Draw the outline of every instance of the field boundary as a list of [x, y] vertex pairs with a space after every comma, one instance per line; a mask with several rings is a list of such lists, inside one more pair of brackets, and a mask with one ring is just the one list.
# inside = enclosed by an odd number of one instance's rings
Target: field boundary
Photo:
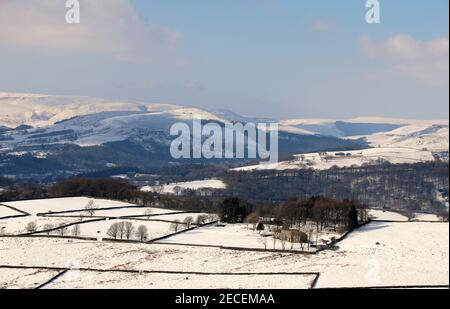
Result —
[[0, 217], [0, 220], [3, 220], [15, 218], [18, 218], [30, 216], [32, 215], [24, 211], [18, 209], [14, 207], [10, 206], [0, 203], [0, 206], [2, 206], [14, 211], [20, 214], [18, 215], [14, 215], [2, 217]]
[[116, 269], [107, 269], [85, 268], [81, 267], [73, 268], [57, 267], [35, 266], [0, 265], [0, 269], [27, 269], [59, 271], [59, 273], [50, 279], [36, 287], [35, 289], [41, 289], [50, 284], [65, 274], [69, 271], [94, 272], [103, 273], [117, 273], [140, 274], [148, 274], [187, 275], [212, 276], [315, 276], [308, 289], [313, 289], [320, 275], [318, 272], [275, 272], [235, 272], [237, 273], [229, 272], [197, 272], [193, 271], [189, 272], [183, 271], [173, 271], [151, 270], [138, 270]]
[[318, 253], [318, 251], [310, 251], [288, 250], [281, 250], [273, 249], [255, 248], [236, 247], [228, 246], [214, 245], [198, 244], [177, 243], [155, 242], [151, 244], [157, 245], [180, 246], [192, 247], [209, 248], [214, 248], [224, 250], [241, 251], [260, 252], [289, 254], [301, 254], [312, 255]]
[[147, 242], [148, 244], [152, 243], [165, 239], [187, 232], [207, 226], [212, 225], [218, 223], [218, 221], [214, 221], [212, 222], [207, 223], [200, 225], [194, 226], [188, 229], [186, 229], [170, 234], [153, 239]]
[[37, 287], [34, 289], [40, 289], [44, 288], [65, 274], [69, 271], [94, 272], [103, 273], [117, 273], [140, 274], [160, 274], [177, 275], [175, 274], [186, 275], [213, 276], [315, 276], [311, 283], [309, 289], [328, 290], [347, 290], [386, 289], [442, 289], [449, 288], [449, 285], [397, 285], [357, 287], [333, 287], [317, 288], [317, 284], [320, 278], [321, 274], [320, 272], [235, 272], [202, 272], [188, 271], [152, 270], [118, 269], [107, 269], [89, 268], [81, 267], [71, 268], [52, 266], [32, 266], [0, 265], [0, 269], [37, 270], [59, 271], [59, 273]]
[[[195, 214], [202, 213], [199, 211], [188, 211], [164, 213], [147, 215], [139, 215], [117, 216], [98, 216], [92, 215], [94, 216], [84, 215], [62, 215], [60, 214], [80, 212], [86, 211], [84, 209], [82, 210], [68, 211], [60, 212], [40, 213], [36, 215], [40, 217], [59, 218], [89, 218], [118, 219], [137, 218], [135, 219], [142, 218], [164, 216], [183, 214]], [[104, 211], [120, 209], [139, 208], [148, 208], [146, 207], [132, 207], [124, 208], [120, 207], [120, 208], [100, 209], [100, 208], [94, 210], [97, 211]]]
[[389, 223], [450, 223], [447, 221], [427, 221], [421, 220], [417, 221], [413, 220], [407, 221], [387, 220], [385, 220], [373, 219], [372, 222]]
[[[114, 220], [115, 219], [121, 219], [119, 218], [106, 218], [102, 219], [92, 219], [92, 220], [76, 222], [46, 230], [42, 231], [38, 231], [30, 233], [26, 233], [17, 235], [0, 235], [0, 238], [28, 238], [26, 237], [35, 238], [64, 239], [74, 240], [99, 241], [97, 237], [66, 235], [44, 235], [44, 234], [58, 231], [64, 228], [67, 228], [72, 226], [85, 224], [90, 223], [106, 221], [108, 219]], [[185, 229], [177, 232], [153, 239], [147, 241], [143, 241], [128, 239], [116, 239], [108, 237], [102, 237], [100, 241], [109, 242], [119, 243], [142, 244], [153, 244], [153, 242], [158, 240], [162, 238], [163, 239], [202, 227], [205, 226], [217, 223], [216, 221], [199, 226], [194, 226], [189, 229]]]
[[56, 275], [51, 278], [45, 282], [36, 287], [35, 289], [42, 289], [56, 280], [67, 273], [70, 269], [64, 269]]

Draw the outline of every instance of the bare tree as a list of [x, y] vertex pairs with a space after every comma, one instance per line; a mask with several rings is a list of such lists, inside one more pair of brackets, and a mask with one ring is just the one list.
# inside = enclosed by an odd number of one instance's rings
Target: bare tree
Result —
[[93, 217], [96, 211], [96, 206], [94, 201], [92, 200], [90, 200], [85, 207], [85, 210], [88, 215], [92, 217], [92, 215]]
[[144, 214], [147, 218], [147, 220], [151, 220], [150, 219], [153, 214], [153, 210], [151, 208], [147, 208], [144, 213]]
[[293, 235], [292, 239], [292, 243], [294, 243], [294, 242], [299, 244], [303, 252], [304, 249], [304, 245], [308, 242], [308, 235], [305, 233], [301, 231], [293, 231], [292, 235]]
[[36, 232], [37, 230], [37, 226], [36, 222], [29, 222], [26, 227], [27, 232], [32, 233]]
[[80, 235], [81, 231], [80, 228], [81, 227], [77, 224], [73, 226], [72, 231], [72, 235], [76, 237]]
[[193, 217], [189, 216], [190, 217], [186, 217], [184, 220], [184, 224], [185, 223], [187, 229], [189, 229], [191, 226], [194, 220]]
[[61, 224], [59, 227], [58, 231], [61, 236], [65, 236], [68, 232], [68, 230], [69, 230], [67, 226], [64, 226], [64, 224]]
[[119, 234], [119, 225], [116, 221], [116, 223], [113, 223], [109, 228], [107, 232], [107, 235], [114, 238], [115, 239], [117, 239]]
[[199, 215], [196, 220], [196, 224], [198, 225], [202, 225], [206, 223], [208, 220], [208, 216], [204, 215]]
[[135, 229], [132, 223], [130, 222], [124, 222], [124, 226], [125, 236], [127, 240], [131, 240], [130, 239], [133, 234], [135, 230]]
[[180, 220], [176, 219], [178, 220], [175, 220], [170, 226], [170, 230], [175, 232], [175, 233], [179, 231], [180, 225], [181, 224]]
[[181, 194], [183, 190], [183, 188], [179, 186], [175, 186], [173, 189], [173, 193], [178, 196], [181, 195]]
[[263, 244], [265, 249], [267, 249], [267, 237], [263, 236], [259, 236], [261, 237], [257, 240], [262, 244]]
[[440, 219], [440, 220], [444, 222], [448, 222], [449, 220], [449, 212], [448, 210], [444, 210], [444, 211], [439, 212], [438, 216]]
[[280, 241], [282, 249], [283, 250], [287, 249], [286, 248], [286, 244], [287, 240], [288, 237], [285, 234], [281, 233], [280, 237]]
[[254, 232], [256, 228], [260, 218], [259, 212], [255, 211], [251, 213], [244, 219], [244, 223], [249, 224], [250, 224], [253, 226], [253, 230]]
[[121, 238], [119, 239], [123, 239], [125, 235], [125, 222], [119, 222], [118, 225], [118, 236]]
[[146, 226], [142, 225], [138, 227], [136, 233], [136, 237], [141, 241], [145, 241], [148, 237], [148, 230]]
[[312, 229], [309, 229], [308, 234], [308, 251], [310, 248], [311, 242], [313, 238], [314, 229], [310, 228]]
[[47, 235], [50, 235], [51, 233], [51, 231], [49, 230], [51, 230], [55, 227], [51, 224], [45, 224], [43, 228]]

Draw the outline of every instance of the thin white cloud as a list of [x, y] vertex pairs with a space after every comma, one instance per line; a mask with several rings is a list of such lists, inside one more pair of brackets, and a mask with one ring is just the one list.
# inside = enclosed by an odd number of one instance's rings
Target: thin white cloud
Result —
[[390, 38], [383, 42], [379, 42], [367, 37], [360, 38], [360, 48], [366, 56], [373, 58], [384, 59], [387, 63], [391, 71], [404, 76], [408, 76], [427, 84], [432, 85], [444, 85], [448, 84], [449, 68], [449, 38], [439, 38], [424, 42], [420, 41], [409, 35], [401, 34]]
[[66, 10], [64, 0], [0, 0], [0, 45], [12, 47], [29, 47], [53, 50], [76, 50], [94, 53], [107, 54], [121, 60], [137, 62], [153, 63], [169, 59], [175, 55], [181, 39], [181, 35], [166, 28], [150, 24], [139, 13], [128, 0], [80, 0], [81, 10], [81, 24], [67, 24], [65, 20]]
[[327, 32], [331, 30], [332, 28], [332, 27], [331, 23], [321, 18], [316, 18], [310, 26], [308, 30], [310, 31], [308, 32], [316, 33]]

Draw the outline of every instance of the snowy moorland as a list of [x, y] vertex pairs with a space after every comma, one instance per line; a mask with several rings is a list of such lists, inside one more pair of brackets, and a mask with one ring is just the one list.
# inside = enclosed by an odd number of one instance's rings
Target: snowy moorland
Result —
[[270, 164], [264, 163], [258, 165], [242, 167], [234, 170], [239, 171], [266, 170], [272, 169], [277, 170], [302, 169], [310, 169], [325, 170], [334, 167], [341, 168], [368, 165], [375, 165], [386, 162], [393, 164], [412, 163], [431, 162], [440, 159], [448, 160], [449, 142], [449, 129], [448, 125], [439, 125], [419, 123], [419, 124], [403, 126], [392, 131], [386, 132], [380, 132], [365, 136], [357, 136], [347, 137], [348, 139], [364, 141], [373, 148], [364, 149], [355, 151], [338, 151], [330, 152], [310, 153], [295, 155], [293, 160]]

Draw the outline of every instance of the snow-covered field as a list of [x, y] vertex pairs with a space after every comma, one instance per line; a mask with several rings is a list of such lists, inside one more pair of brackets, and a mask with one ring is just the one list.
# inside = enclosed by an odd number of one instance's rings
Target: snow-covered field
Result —
[[401, 221], [405, 222], [409, 220], [408, 219], [407, 217], [401, 214], [396, 212], [379, 210], [374, 209], [370, 209], [369, 211], [369, 215], [372, 219], [377, 220], [396, 221]]
[[0, 290], [5, 289], [32, 289], [37, 287], [49, 280], [56, 275], [57, 275], [58, 271], [51, 270], [29, 269], [12, 269], [0, 268]]
[[138, 274], [107, 272], [109, 273], [90, 271], [78, 271], [74, 270], [67, 273], [48, 286], [48, 288], [55, 289], [84, 289], [88, 288], [107, 289], [115, 289], [124, 288], [124, 281], [127, 289], [191, 289], [194, 287], [197, 289], [226, 289], [231, 286], [237, 289], [271, 289], [275, 288], [282, 289], [309, 289], [316, 275], [209, 275], [187, 274], [176, 274], [144, 273]]
[[[312, 276], [287, 275], [261, 276], [225, 276], [224, 273], [321, 273], [316, 287], [359, 287], [384, 286], [449, 285], [449, 223], [407, 222], [407, 218], [397, 213], [371, 210], [370, 215], [380, 220], [403, 221], [399, 223], [373, 222], [359, 229], [340, 242], [336, 250], [327, 250], [311, 255], [271, 252], [222, 249], [215, 247], [198, 247], [193, 245], [201, 245], [265, 249], [260, 235], [244, 224], [228, 225], [224, 227], [207, 226], [173, 236], [156, 244], [130, 243], [114, 243], [103, 241], [94, 241], [40, 237], [0, 237], [0, 283], [0, 287], [31, 288], [44, 282], [57, 273], [34, 270], [10, 270], [1, 266], [18, 266], [67, 268], [71, 265], [81, 268], [108, 270], [122, 270], [213, 273], [209, 275], [153, 273], [149, 274], [88, 271], [81, 270], [78, 280], [75, 271], [70, 271], [55, 282], [53, 288], [81, 287], [118, 288], [144, 287], [149, 288], [308, 288], [313, 280]], [[24, 232], [29, 221], [36, 222], [39, 231], [47, 224], [57, 225], [74, 222], [79, 218], [40, 217], [32, 215], [27, 217], [0, 220], [0, 225], [9, 235]], [[86, 198], [74, 199], [18, 202], [13, 205], [22, 210], [36, 213], [59, 209], [72, 210], [67, 205], [79, 210], [90, 199]], [[111, 225], [121, 219], [79, 224], [81, 236], [100, 238], [107, 237], [106, 232]], [[171, 233], [170, 223], [142, 220], [129, 220], [135, 226], [146, 225], [150, 239]], [[163, 220], [182, 219], [196, 214], [172, 214], [154, 218]], [[111, 201], [93, 200], [103, 207], [118, 203]], [[423, 220], [433, 219], [431, 215], [419, 214], [416, 218]], [[267, 249], [273, 249], [273, 239], [267, 237]], [[277, 241], [274, 248], [281, 249], [281, 242]], [[300, 250], [300, 245], [296, 244], [294, 250]], [[185, 243], [188, 245], [178, 245], [174, 243]], [[285, 248], [291, 250], [288, 242]]]
[[79, 218], [69, 218], [47, 217], [42, 217], [28, 216], [24, 217], [5, 219], [0, 219], [0, 234], [11, 235], [16, 235], [31, 232], [27, 230], [27, 225], [33, 221], [36, 225], [36, 232], [47, 230], [46, 225], [50, 225], [55, 228], [58, 226], [65, 225], [79, 221]]
[[414, 124], [402, 127], [389, 132], [376, 133], [363, 138], [367, 140], [372, 147], [398, 147], [416, 149], [420, 150], [425, 148], [431, 151], [449, 151], [449, 128], [448, 123], [446, 125], [442, 124]]
[[424, 221], [439, 222], [443, 220], [436, 215], [432, 214], [419, 213], [415, 213], [414, 216], [413, 221]]
[[206, 221], [215, 221], [219, 218], [215, 215], [213, 215], [205, 213], [182, 213], [178, 214], [174, 214], [164, 215], [152, 217], [151, 219], [158, 220], [162, 220], [173, 221], [177, 220], [182, 221], [186, 218], [188, 217], [192, 217], [195, 223], [199, 216], [206, 216], [208, 220]]
[[[137, 216], [137, 218], [129, 218], [126, 220], [132, 222], [135, 229], [142, 225], [146, 226], [148, 230], [148, 239], [154, 239], [174, 232], [170, 230], [170, 223], [164, 222], [158, 222], [158, 220], [175, 221], [183, 221], [188, 217], [192, 217], [194, 224], [198, 216], [208, 214], [204, 213], [180, 213], [177, 211], [158, 208], [142, 207], [135, 207], [131, 204], [108, 200], [98, 199], [94, 199], [83, 197], [76, 197], [72, 198], [67, 198], [21, 201], [4, 203], [20, 210], [30, 213], [30, 215], [24, 217], [4, 219], [0, 219], [0, 235], [17, 235], [27, 233], [34, 230], [28, 229], [28, 225], [32, 222], [36, 224], [35, 231], [38, 233], [42, 231], [64, 225], [81, 222], [78, 226], [80, 232], [72, 235], [73, 227], [69, 227], [64, 234], [71, 236], [110, 238], [107, 234], [109, 227], [116, 222], [126, 221], [125, 220], [109, 220], [105, 221], [85, 222], [101, 217], [130, 217]], [[94, 202], [95, 208], [114, 208], [105, 210], [96, 210], [92, 217], [84, 210], [76, 211], [85, 207], [90, 201]], [[0, 217], [21, 214], [5, 206], [0, 206]], [[75, 211], [75, 212], [58, 214], [55, 212], [64, 211]], [[40, 213], [52, 214], [43, 216], [36, 215]], [[52, 235], [59, 235], [58, 231], [54, 231]], [[134, 232], [131, 239], [137, 239]], [[139, 216], [149, 215], [149, 217], [141, 217]], [[184, 225], [180, 225], [180, 229], [184, 228]], [[128, 208], [115, 208], [113, 207], [126, 207]], [[149, 221], [145, 219], [154, 219]]]
[[[283, 248], [282, 244], [280, 240], [276, 240], [271, 236], [264, 237], [249, 226], [245, 224], [230, 224], [223, 226], [213, 225], [204, 227], [176, 235], [161, 241], [161, 243], [172, 244], [187, 244], [202, 245], [219, 246], [241, 248], [264, 249], [269, 249], [282, 250]], [[299, 244], [292, 244], [286, 241], [284, 249], [288, 250], [305, 251], [309, 250], [305, 244], [303, 250]], [[337, 237], [341, 236], [336, 233], [330, 233], [323, 238]], [[310, 248], [311, 252], [316, 249]], [[319, 238], [322, 238], [322, 234]]]
[[[405, 222], [409, 221], [408, 217], [406, 217], [406, 216], [396, 212], [379, 210], [374, 209], [370, 209], [369, 211], [369, 215], [372, 219], [376, 220], [397, 221]], [[414, 217], [410, 220], [418, 222], [416, 221], [442, 222], [442, 219], [438, 217], [438, 216], [434, 214], [418, 213], [414, 213]]]
[[23, 214], [10, 208], [0, 204], [0, 218], [2, 217], [13, 216], [20, 215]]
[[[150, 216], [165, 214], [176, 213], [177, 211], [167, 209], [148, 207], [133, 207], [125, 206], [128, 208], [124, 208], [101, 210], [95, 210], [92, 217], [114, 217], [131, 216], [135, 216], [152, 215]], [[82, 210], [81, 211], [69, 212], [71, 213], [56, 214], [54, 215], [61, 216], [90, 216], [86, 211]], [[95, 202], [98, 200], [94, 200]]]
[[[340, 244], [341, 249], [334, 254], [334, 263], [346, 266], [339, 268], [328, 267], [333, 269], [332, 273], [324, 270], [324, 275], [319, 282], [319, 287], [330, 286], [369, 286], [392, 285], [396, 286], [403, 285], [449, 285], [449, 225], [445, 223], [390, 223], [374, 222], [364, 227], [352, 234]], [[336, 281], [337, 276], [340, 280]]]
[[[127, 220], [107, 220], [103, 221], [83, 223], [79, 224], [79, 236], [93, 238], [91, 237], [100, 238], [114, 238], [108, 235], [107, 233], [112, 224], [122, 222], [129, 222], [133, 224], [134, 230], [131, 236], [130, 240], [137, 240], [135, 232], [138, 227], [142, 225], [147, 227], [148, 233], [148, 240], [164, 236], [174, 232], [170, 230], [170, 223], [162, 222]], [[179, 229], [182, 229], [181, 225]]]
[[170, 184], [161, 186], [146, 186], [140, 189], [145, 192], [155, 192], [167, 194], [174, 194], [177, 188], [183, 189], [196, 190], [208, 188], [211, 189], [226, 189], [226, 184], [221, 180], [212, 179], [210, 180], [203, 180]]
[[14, 207], [22, 211], [35, 215], [39, 213], [45, 213], [66, 211], [79, 210], [83, 210], [88, 203], [92, 200], [94, 200], [96, 208], [103, 208], [131, 206], [135, 206], [135, 205], [127, 203], [117, 201], [98, 199], [93, 199], [85, 197], [71, 197], [67, 198], [62, 198], [48, 199], [34, 200], [11, 202], [7, 202], [2, 204]]
[[[315, 255], [225, 250], [217, 248], [210, 248], [153, 244], [136, 244], [78, 241], [59, 239], [35, 238], [0, 238], [0, 264], [9, 265], [45, 266], [66, 267], [71, 264], [81, 268], [143, 270], [226, 273], [259, 272], [320, 272], [320, 277], [317, 284], [319, 288], [334, 287], [402, 286], [409, 285], [449, 285], [449, 223], [393, 223], [373, 222], [355, 232], [339, 244], [339, 249], [335, 251], [324, 251]], [[83, 287], [95, 287], [103, 281], [105, 287], [129, 287], [128, 280], [133, 284], [141, 281], [138, 274], [134, 276], [120, 275], [110, 277], [94, 274], [85, 276], [82, 272]], [[202, 288], [216, 284], [218, 277], [205, 277], [200, 280], [192, 280], [189, 288]], [[154, 286], [159, 287], [181, 288], [183, 283], [161, 273], [157, 281], [169, 280], [170, 284], [159, 282]], [[284, 287], [287, 283], [296, 284], [296, 280], [288, 280], [286, 276], [285, 280], [273, 280], [270, 284], [270, 288]], [[241, 284], [234, 279], [226, 283], [227, 288], [254, 287]], [[121, 277], [126, 284], [116, 283]], [[76, 282], [66, 286], [80, 286]], [[4, 270], [0, 268], [0, 278]], [[252, 279], [247, 284], [255, 284]], [[58, 286], [63, 288], [67, 283]]]

